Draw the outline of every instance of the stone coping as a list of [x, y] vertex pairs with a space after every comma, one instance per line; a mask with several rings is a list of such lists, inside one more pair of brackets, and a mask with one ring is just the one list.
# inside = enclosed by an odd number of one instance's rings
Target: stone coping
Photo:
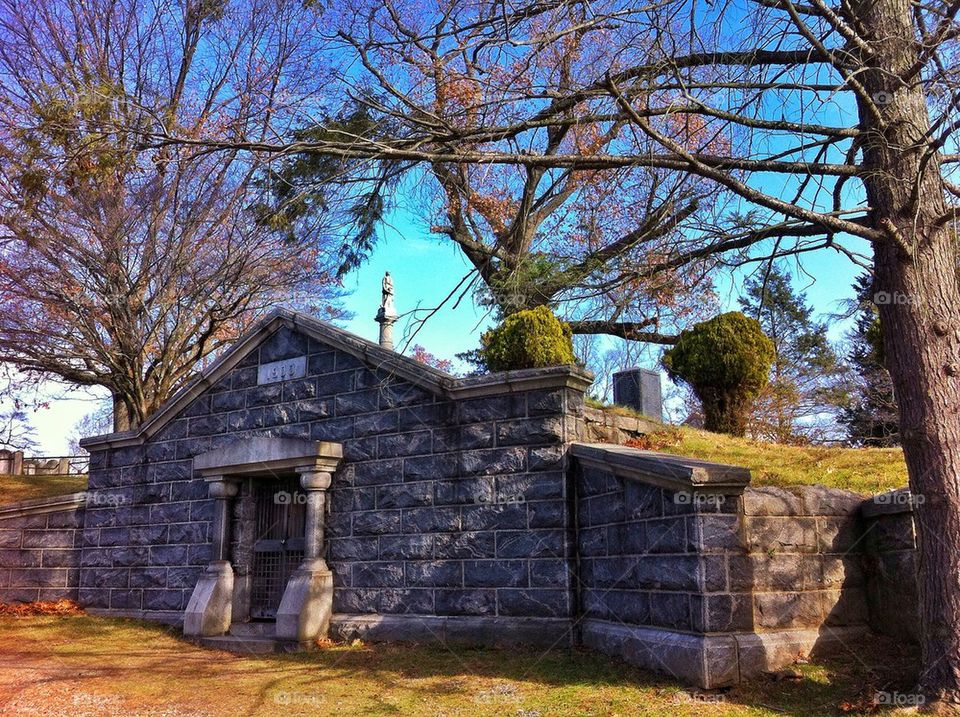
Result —
[[585, 419], [589, 422], [593, 422], [601, 425], [618, 429], [625, 432], [639, 434], [647, 434], [666, 429], [668, 425], [648, 417], [627, 415], [620, 414], [610, 410], [586, 406], [584, 410]]
[[341, 443], [270, 437], [254, 437], [235, 441], [229, 445], [195, 456], [193, 460], [194, 469], [205, 477], [231, 475], [273, 474], [279, 471], [295, 469], [309, 469], [332, 472], [338, 466], [343, 454]]
[[864, 518], [874, 518], [886, 515], [912, 513], [914, 508], [914, 498], [909, 488], [903, 488], [872, 496], [864, 500], [861, 506], [861, 513]]
[[87, 495], [86, 491], [43, 498], [31, 499], [0, 505], [0, 520], [28, 515], [56, 512], [74, 509], [85, 505]]
[[400, 377], [435, 394], [456, 400], [549, 388], [568, 387], [584, 391], [592, 384], [593, 376], [589, 371], [573, 365], [495, 373], [463, 378], [458, 378], [388, 349], [306, 314], [285, 309], [277, 309], [255, 325], [195, 379], [177, 392], [154, 414], [137, 429], [85, 438], [79, 444], [89, 451], [141, 444], [159, 431], [200, 395], [214, 385], [264, 340], [282, 328], [295, 330], [331, 347], [348, 353], [370, 366]]
[[570, 454], [584, 465], [609, 471], [615, 475], [640, 481], [675, 491], [722, 492], [728, 494], [741, 493], [749, 485], [751, 478], [750, 470], [743, 467], [722, 464], [610, 444], [572, 443], [570, 449]]

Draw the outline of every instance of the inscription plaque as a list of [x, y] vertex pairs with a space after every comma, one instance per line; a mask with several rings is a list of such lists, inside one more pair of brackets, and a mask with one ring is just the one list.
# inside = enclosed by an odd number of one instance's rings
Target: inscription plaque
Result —
[[295, 358], [272, 362], [260, 365], [258, 371], [258, 385], [271, 383], [305, 377], [306, 371], [306, 356], [301, 356]]

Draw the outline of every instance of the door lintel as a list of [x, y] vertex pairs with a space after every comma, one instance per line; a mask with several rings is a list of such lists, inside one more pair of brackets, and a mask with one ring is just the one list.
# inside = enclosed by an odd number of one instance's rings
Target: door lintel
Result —
[[342, 444], [332, 442], [270, 437], [242, 438], [226, 446], [197, 455], [193, 462], [194, 470], [207, 480], [222, 480], [226, 477], [261, 476], [274, 477], [281, 473], [297, 472], [302, 473], [316, 471], [333, 473], [342, 459]]

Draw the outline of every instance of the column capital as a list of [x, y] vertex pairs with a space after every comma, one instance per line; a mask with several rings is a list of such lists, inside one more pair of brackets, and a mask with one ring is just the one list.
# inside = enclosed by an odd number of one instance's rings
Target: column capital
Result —
[[208, 485], [208, 493], [210, 497], [220, 499], [230, 498], [236, 496], [239, 491], [239, 485], [237, 481], [229, 479], [224, 476], [211, 476], [204, 478]]
[[325, 470], [320, 470], [314, 467], [298, 468], [301, 487], [306, 491], [324, 491], [330, 487], [332, 480], [332, 472]]

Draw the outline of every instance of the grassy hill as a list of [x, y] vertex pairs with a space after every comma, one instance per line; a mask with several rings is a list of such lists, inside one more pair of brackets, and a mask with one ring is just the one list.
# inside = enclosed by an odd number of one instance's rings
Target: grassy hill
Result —
[[752, 486], [823, 485], [868, 494], [873, 494], [907, 486], [907, 472], [901, 449], [859, 448], [847, 448], [827, 446], [799, 446], [770, 443], [738, 438], [685, 427], [665, 426], [663, 431], [653, 433], [638, 442], [638, 447], [722, 463], [746, 467], [752, 470]]
[[0, 475], [0, 504], [10, 503], [25, 500], [68, 494], [85, 490], [87, 486], [87, 475], [52, 476], [46, 475], [22, 476]]

